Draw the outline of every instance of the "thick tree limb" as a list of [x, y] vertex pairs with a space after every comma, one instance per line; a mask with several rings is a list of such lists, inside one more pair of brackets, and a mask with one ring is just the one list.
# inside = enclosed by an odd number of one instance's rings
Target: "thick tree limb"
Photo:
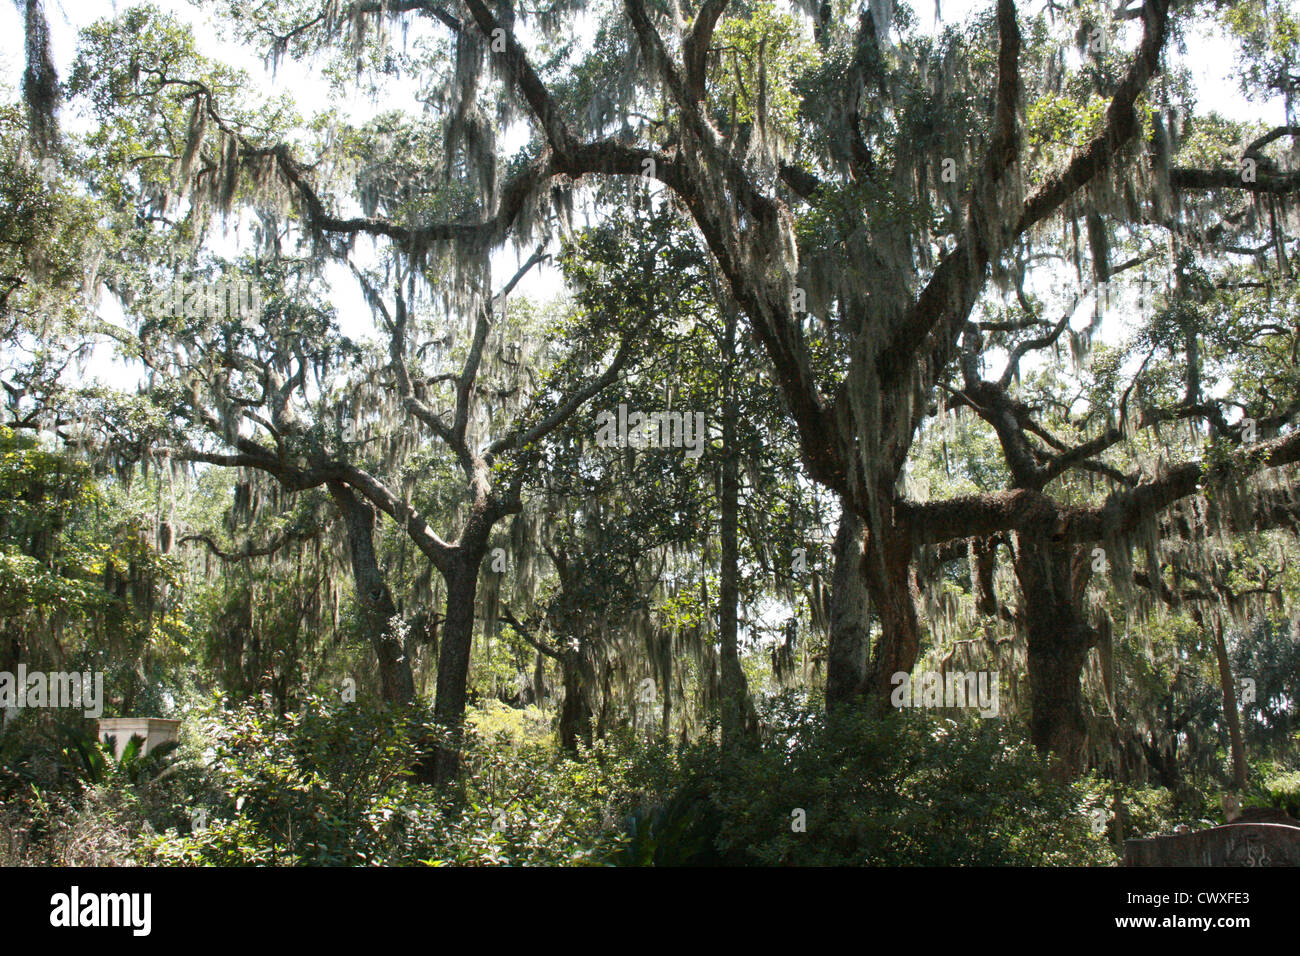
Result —
[[[1206, 479], [1206, 462], [1196, 461], [1179, 465], [1163, 475], [1111, 494], [1101, 506], [1089, 508], [1064, 506], [1036, 489], [1024, 489], [958, 497], [944, 501], [924, 503], [901, 502], [897, 509], [918, 545], [1015, 530], [1073, 543], [1094, 542], [1135, 532], [1143, 520], [1154, 516], [1181, 499], [1197, 493]], [[1227, 465], [1237, 477], [1300, 461], [1300, 432], [1293, 433], [1237, 450], [1229, 456]]]
[[1104, 127], [1061, 171], [1048, 179], [1024, 204], [1013, 234], [1020, 235], [1050, 215], [1071, 196], [1109, 167], [1112, 160], [1139, 132], [1140, 124], [1136, 109], [1136, 101], [1158, 69], [1160, 55], [1168, 36], [1170, 0], [1148, 0], [1141, 9], [1144, 22], [1144, 33], [1131, 65], [1108, 105]]

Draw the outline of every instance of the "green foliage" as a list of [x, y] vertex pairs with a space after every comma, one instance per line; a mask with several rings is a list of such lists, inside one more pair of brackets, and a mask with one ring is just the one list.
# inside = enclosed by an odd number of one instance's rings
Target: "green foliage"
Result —
[[[89, 464], [28, 434], [0, 427], [0, 626], [9, 638], [0, 651], [0, 669], [12, 669], [19, 660], [33, 668], [96, 666], [108, 671], [105, 682], [117, 700], [134, 701], [166, 677], [186, 636], [175, 585], [180, 582], [177, 563], [157, 550], [138, 511], [125, 506], [123, 488], [96, 479]], [[141, 682], [137, 669], [155, 678]]]
[[579, 863], [592, 860], [595, 847], [611, 840], [606, 827], [627, 798], [629, 757], [600, 748], [574, 760], [559, 757], [533, 721], [510, 722], [498, 713], [471, 721], [464, 750], [465, 776], [457, 793], [413, 783], [412, 774], [419, 743], [428, 741], [425, 716], [353, 705], [334, 707], [310, 697], [299, 712], [278, 718], [256, 703], [212, 711], [205, 720], [212, 738], [203, 755], [205, 796], [186, 809], [205, 812], [206, 828], [176, 827], [141, 843], [142, 858], [151, 862], [196, 865], [499, 865]]
[[[1214, 823], [1208, 797], [1153, 788], [1116, 786], [1092, 777], [1068, 785], [1057, 782], [1015, 729], [1003, 721], [955, 720], [914, 713], [880, 719], [856, 712], [831, 716], [786, 696], [765, 715], [764, 736], [752, 746], [722, 750], [712, 738], [676, 747], [620, 733], [565, 756], [533, 716], [497, 706], [472, 715], [464, 749], [464, 780], [452, 791], [417, 784], [410, 776], [426, 718], [416, 713], [329, 705], [313, 697], [283, 719], [258, 702], [191, 715], [180, 752], [144, 758], [170, 769], [146, 774], [138, 758], [102, 761], [73, 788], [28, 780], [8, 791], [28, 808], [23, 828], [40, 836], [84, 832], [105, 854], [149, 864], [219, 866], [300, 865], [1109, 865], [1121, 840]], [[1276, 805], [1294, 806], [1295, 773], [1274, 775], [1266, 786]], [[83, 760], [73, 747], [59, 756], [74, 771]], [[1094, 825], [1098, 810], [1110, 821], [1102, 831]]]
[[[1043, 760], [1000, 721], [952, 720], [913, 713], [881, 720], [859, 713], [827, 716], [783, 702], [772, 715], [773, 731], [758, 749], [725, 753], [717, 763], [717, 778], [709, 790], [722, 818], [717, 847], [732, 858], [742, 854], [769, 865], [1072, 865], [1111, 863], [1114, 857], [1103, 839], [1093, 835], [1084, 812], [1092, 797], [1086, 785], [1065, 786], [1052, 781]], [[806, 832], [794, 832], [795, 810], [806, 812]]]
[[748, 4], [748, 16], [725, 18], [714, 36], [714, 45], [719, 52], [716, 60], [714, 89], [718, 107], [732, 124], [764, 123], [773, 135], [785, 140], [793, 140], [799, 103], [795, 94], [793, 79], [797, 72], [816, 64], [818, 57], [817, 50], [809, 41], [798, 19], [789, 13], [779, 12], [774, 3]]
[[1288, 773], [1280, 773], [1265, 780], [1263, 786], [1273, 806], [1283, 810], [1293, 818], [1300, 819], [1300, 771], [1293, 771]]
[[219, 798], [189, 807], [192, 818], [198, 812], [215, 821], [229, 821], [210, 832], [160, 837], [156, 851], [164, 859], [199, 859], [211, 864], [231, 862], [244, 854], [243, 835], [255, 834], [247, 864], [257, 865], [268, 850], [276, 864], [336, 865], [369, 862], [383, 842], [385, 822], [392, 816], [394, 783], [408, 775], [414, 760], [413, 741], [401, 729], [402, 716], [360, 706], [346, 706], [336, 712], [317, 698], [307, 698], [299, 711], [276, 717], [257, 703], [212, 712], [213, 737], [203, 759]]
[[1115, 809], [1119, 806], [1119, 831], [1122, 839], [1146, 838], [1169, 834], [1179, 828], [1203, 828], [1214, 824], [1212, 817], [1216, 812], [1205, 795], [1186, 789], [1176, 793], [1164, 788], [1135, 786], [1119, 784], [1101, 784], [1101, 790], [1105, 797], [1104, 807], [1110, 820], [1106, 831], [1113, 836], [1116, 832]]
[[1300, 48], [1300, 19], [1287, 4], [1268, 3], [1263, 0], [1245, 0], [1234, 3], [1221, 3], [1219, 16], [1224, 26], [1242, 42], [1238, 56], [1238, 70], [1242, 89], [1248, 96], [1261, 97], [1285, 93], [1289, 108], [1295, 85], [1294, 80], [1295, 65]]
[[705, 781], [687, 785], [670, 796], [665, 802], [635, 811], [623, 821], [625, 840], [610, 858], [620, 866], [643, 866], [725, 865], [753, 861], [744, 854], [733, 854], [729, 860], [718, 849], [717, 840], [723, 826], [722, 812], [711, 798]]

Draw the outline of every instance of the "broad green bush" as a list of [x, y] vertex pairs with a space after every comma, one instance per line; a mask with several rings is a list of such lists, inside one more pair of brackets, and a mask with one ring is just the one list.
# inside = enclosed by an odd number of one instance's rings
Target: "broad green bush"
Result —
[[214, 708], [203, 721], [210, 740], [204, 757], [207, 794], [186, 808], [191, 817], [202, 810], [204, 826], [180, 825], [142, 841], [141, 862], [191, 865], [536, 865], [599, 862], [618, 841], [617, 823], [641, 793], [632, 784], [634, 758], [645, 746], [603, 743], [574, 759], [559, 754], [543, 724], [522, 713], [514, 718], [494, 708], [470, 715], [463, 752], [464, 778], [453, 792], [415, 783], [411, 770], [418, 757], [417, 741], [430, 732], [426, 714], [329, 704], [313, 697], [297, 712], [278, 719], [260, 704]]
[[755, 746], [726, 751], [704, 747], [684, 759], [690, 779], [669, 802], [630, 821], [628, 841], [614, 859], [624, 863], [804, 865], [1075, 865], [1113, 863], [1115, 856], [1104, 835], [1093, 834], [1087, 812], [1099, 795], [1086, 783], [1067, 787], [1054, 782], [1034, 750], [998, 721], [954, 720], [913, 713], [878, 719], [859, 712], [830, 718], [787, 699], [768, 716], [770, 732]]
[[261, 701], [227, 709], [220, 697], [210, 712], [198, 718], [207, 741], [199, 760], [203, 785], [183, 806], [185, 822], [157, 836], [141, 849], [146, 861], [222, 865], [347, 865], [373, 862], [387, 844], [385, 822], [392, 817], [392, 802], [415, 759], [413, 737], [403, 726], [414, 715], [355, 705], [330, 706], [318, 698], [308, 698], [300, 710], [279, 717]]

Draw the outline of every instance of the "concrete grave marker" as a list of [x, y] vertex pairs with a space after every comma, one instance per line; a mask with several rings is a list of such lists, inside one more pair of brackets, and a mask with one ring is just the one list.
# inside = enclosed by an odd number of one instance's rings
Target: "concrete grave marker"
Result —
[[1125, 842], [1124, 866], [1237, 866], [1262, 867], [1300, 866], [1300, 823], [1279, 810], [1264, 808], [1246, 808], [1233, 822], [1207, 829], [1145, 839], [1130, 839]]

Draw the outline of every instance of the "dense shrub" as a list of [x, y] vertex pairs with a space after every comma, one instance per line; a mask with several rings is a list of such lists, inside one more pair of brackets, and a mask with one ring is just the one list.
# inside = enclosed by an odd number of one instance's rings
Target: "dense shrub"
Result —
[[1093, 834], [1087, 810], [1098, 801], [1095, 789], [1084, 783], [1066, 787], [1054, 782], [1032, 748], [997, 721], [955, 720], [915, 714], [878, 719], [859, 712], [833, 718], [786, 700], [769, 717], [769, 732], [757, 745], [725, 752], [704, 747], [686, 759], [691, 780], [655, 814], [632, 821], [630, 845], [621, 858], [629, 862], [684, 863], [746, 863], [776, 865], [1029, 865], [1110, 863], [1115, 858], [1103, 835]]
[[574, 759], [558, 755], [543, 724], [524, 712], [495, 707], [471, 714], [464, 750], [464, 778], [454, 793], [423, 785], [411, 779], [419, 739], [429, 734], [428, 715], [347, 705], [334, 706], [313, 697], [297, 712], [278, 719], [255, 705], [213, 710], [204, 723], [211, 742], [204, 759], [212, 796], [190, 809], [203, 811], [203, 826], [178, 827], [145, 842], [142, 859], [158, 863], [226, 865], [300, 864], [337, 865], [557, 864], [596, 861], [600, 848], [615, 844], [618, 815], [637, 796], [628, 782], [633, 758], [643, 747], [602, 744]]
[[1293, 818], [1300, 819], [1300, 771], [1284, 772], [1277, 771], [1264, 776], [1262, 789], [1267, 799], [1267, 805], [1283, 810]]

